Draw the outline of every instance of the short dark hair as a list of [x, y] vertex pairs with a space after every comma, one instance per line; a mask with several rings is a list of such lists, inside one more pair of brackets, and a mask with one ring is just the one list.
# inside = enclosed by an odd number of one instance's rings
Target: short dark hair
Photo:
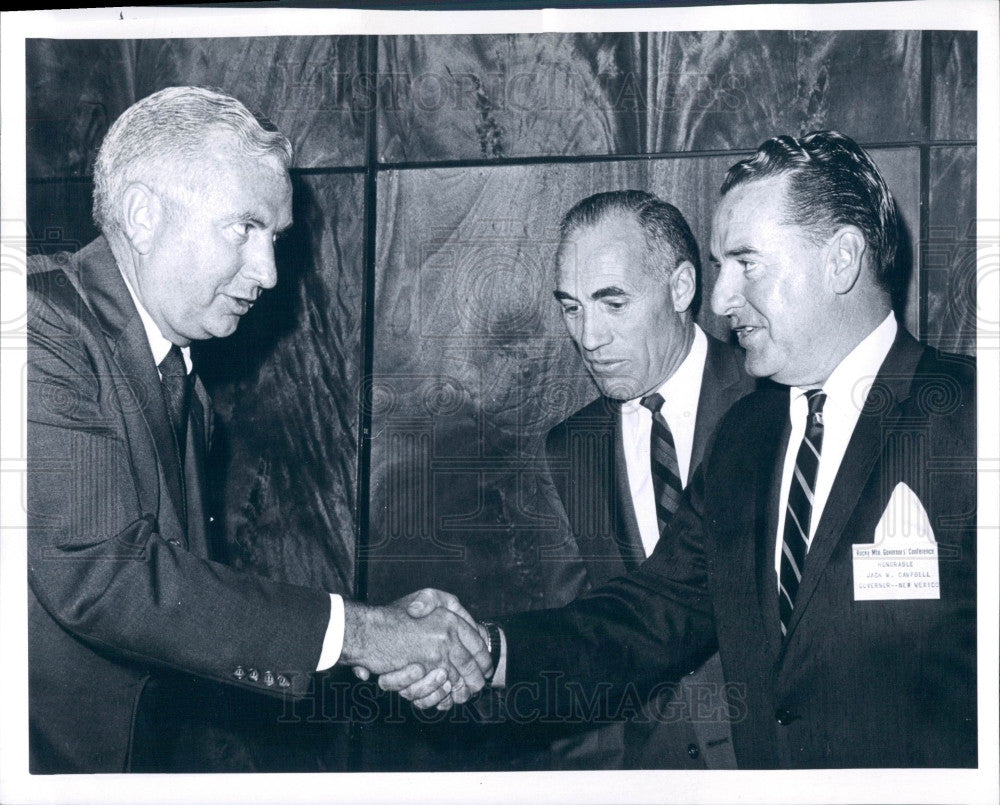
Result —
[[838, 226], [854, 225], [863, 233], [869, 253], [869, 263], [877, 282], [891, 292], [898, 280], [896, 262], [899, 221], [896, 205], [883, 177], [867, 153], [853, 140], [835, 131], [816, 131], [799, 138], [783, 135], [765, 141], [753, 156], [737, 163], [730, 168], [721, 187], [721, 195], [738, 186], [763, 179], [788, 176], [787, 223], [804, 227], [820, 237], [829, 237]]
[[700, 267], [698, 245], [686, 220], [677, 208], [648, 192], [635, 190], [620, 190], [594, 194], [579, 202], [564, 215], [560, 227], [560, 238], [564, 240], [581, 227], [596, 225], [615, 213], [631, 214], [643, 231], [650, 250], [659, 253], [669, 251], [674, 264], [667, 266], [668, 273], [685, 261], [690, 261], [695, 268], [696, 274], [700, 274]]

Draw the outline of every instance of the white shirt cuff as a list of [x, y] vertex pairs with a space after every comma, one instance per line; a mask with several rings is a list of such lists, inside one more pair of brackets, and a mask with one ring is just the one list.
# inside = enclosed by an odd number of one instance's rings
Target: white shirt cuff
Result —
[[500, 629], [501, 652], [499, 661], [490, 682], [490, 687], [498, 689], [506, 687], [507, 642], [504, 630]]
[[337, 594], [330, 594], [331, 605], [330, 618], [325, 635], [319, 660], [316, 671], [322, 671], [328, 669], [335, 665], [340, 657], [343, 647], [345, 628], [345, 615], [343, 598]]

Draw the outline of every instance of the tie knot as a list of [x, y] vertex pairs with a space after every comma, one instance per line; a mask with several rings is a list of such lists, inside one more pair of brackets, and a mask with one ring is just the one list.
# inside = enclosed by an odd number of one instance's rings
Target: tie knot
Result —
[[808, 405], [808, 410], [806, 418], [806, 435], [811, 438], [815, 439], [822, 430], [824, 424], [822, 411], [827, 395], [822, 391], [818, 389], [814, 389], [806, 392], [806, 396]]
[[805, 392], [808, 406], [808, 413], [810, 417], [818, 413], [821, 413], [827, 396], [821, 389], [812, 389]]
[[658, 392], [641, 398], [640, 403], [641, 405], [649, 410], [655, 415], [662, 407], [664, 403], [664, 398]]
[[188, 373], [181, 349], [176, 345], [172, 345], [166, 356], [162, 359], [158, 365], [161, 375], [164, 379], [169, 378], [186, 378]]

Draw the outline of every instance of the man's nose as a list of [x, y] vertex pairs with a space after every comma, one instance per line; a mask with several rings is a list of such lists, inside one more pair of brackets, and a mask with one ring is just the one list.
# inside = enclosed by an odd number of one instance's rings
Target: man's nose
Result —
[[245, 273], [258, 285], [264, 289], [273, 288], [277, 282], [277, 270], [273, 242], [269, 241], [260, 246], [250, 257], [244, 267]]
[[714, 314], [721, 316], [725, 316], [742, 306], [744, 302], [742, 290], [742, 273], [736, 266], [728, 266], [724, 264], [720, 269], [711, 295], [711, 307]]
[[584, 350], [591, 352], [609, 343], [612, 338], [610, 330], [600, 316], [584, 314], [581, 321], [579, 343]]

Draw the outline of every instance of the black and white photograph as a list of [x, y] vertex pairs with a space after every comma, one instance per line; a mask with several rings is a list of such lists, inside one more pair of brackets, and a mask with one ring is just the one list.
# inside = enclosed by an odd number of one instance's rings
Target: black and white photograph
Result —
[[998, 9], [992, 2], [917, 2], [495, 10], [180, 8], [3, 13], [2, 651], [12, 690], [0, 706], [0, 800], [7, 802], [621, 802], [996, 802], [998, 787], [1000, 213], [998, 173]]

